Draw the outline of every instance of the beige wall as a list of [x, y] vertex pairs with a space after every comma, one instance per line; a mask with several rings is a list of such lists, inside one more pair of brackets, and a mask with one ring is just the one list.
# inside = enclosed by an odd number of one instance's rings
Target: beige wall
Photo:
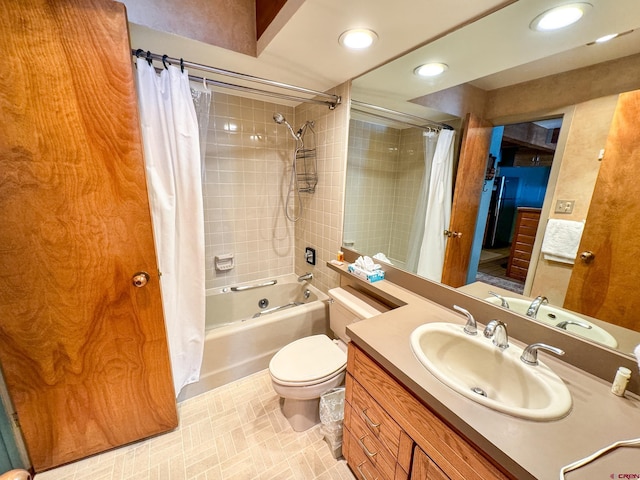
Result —
[[[296, 126], [308, 120], [315, 120], [318, 143], [317, 155], [319, 180], [314, 194], [303, 194], [304, 211], [300, 220], [295, 223], [295, 273], [300, 274], [311, 271], [314, 275], [313, 284], [324, 291], [339, 285], [339, 274], [327, 267], [326, 262], [334, 258], [342, 243], [344, 198], [349, 116], [350, 90], [350, 83], [345, 83], [328, 92], [342, 96], [342, 104], [331, 110], [327, 107], [308, 103], [299, 105], [295, 109]], [[316, 265], [312, 266], [305, 263], [304, 252], [307, 246], [316, 249]]]
[[119, 0], [127, 6], [127, 15], [130, 22], [148, 27], [159, 31], [171, 33], [252, 56], [256, 56], [256, 19], [255, 0], [182, 0], [178, 3], [174, 0]]
[[[557, 181], [550, 204], [554, 206], [557, 200], [576, 200], [572, 214], [558, 214], [551, 212], [548, 218], [582, 221], [586, 219], [600, 165], [599, 152], [605, 145], [618, 96], [614, 95], [592, 100], [576, 105], [571, 115], [570, 124], [563, 124], [563, 128], [569, 128], [561, 159], [555, 158], [554, 162], [561, 161], [557, 176]], [[563, 305], [572, 269], [571, 265], [545, 260], [542, 255], [538, 259], [530, 292], [530, 296], [545, 295], [553, 305]]]

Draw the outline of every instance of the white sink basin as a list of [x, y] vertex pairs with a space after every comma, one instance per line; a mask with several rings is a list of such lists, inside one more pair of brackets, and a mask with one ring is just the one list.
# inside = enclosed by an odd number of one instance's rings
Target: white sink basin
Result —
[[[565, 330], [573, 334], [613, 348], [618, 347], [618, 342], [612, 335], [602, 328], [587, 320], [561, 308], [548, 304], [540, 305], [537, 315], [535, 319], [546, 324], [555, 326], [562, 322], [576, 322], [574, 323], [568, 323]], [[533, 300], [514, 297], [504, 297], [509, 305], [509, 309], [519, 314], [526, 315], [527, 310]], [[501, 305], [501, 300], [493, 296], [485, 298], [485, 300], [496, 305]], [[585, 328], [587, 326], [592, 328]]]
[[571, 395], [565, 384], [557, 375], [541, 362], [536, 366], [527, 365], [520, 360], [522, 349], [515, 345], [511, 345], [503, 351], [493, 345], [491, 340], [484, 337], [481, 331], [475, 336], [464, 334], [462, 325], [438, 322], [422, 325], [414, 330], [410, 337], [412, 351], [423, 366], [443, 383], [462, 395], [489, 408], [517, 417], [539, 421], [551, 421], [567, 415], [572, 405]]

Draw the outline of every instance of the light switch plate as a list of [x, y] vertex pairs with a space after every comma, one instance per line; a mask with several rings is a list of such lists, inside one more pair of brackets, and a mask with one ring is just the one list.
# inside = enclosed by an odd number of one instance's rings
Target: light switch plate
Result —
[[564, 214], [572, 214], [575, 203], [575, 200], [557, 200], [555, 208], [555, 213]]

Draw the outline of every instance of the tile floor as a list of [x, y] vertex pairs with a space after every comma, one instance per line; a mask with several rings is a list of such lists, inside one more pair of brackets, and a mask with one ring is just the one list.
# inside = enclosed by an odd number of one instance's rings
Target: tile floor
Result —
[[176, 431], [36, 475], [35, 480], [247, 480], [355, 480], [344, 459], [334, 459], [317, 426], [305, 432], [298, 433], [293, 431], [279, 410], [279, 398], [273, 391], [267, 369], [266, 370], [179, 403], [180, 426]]

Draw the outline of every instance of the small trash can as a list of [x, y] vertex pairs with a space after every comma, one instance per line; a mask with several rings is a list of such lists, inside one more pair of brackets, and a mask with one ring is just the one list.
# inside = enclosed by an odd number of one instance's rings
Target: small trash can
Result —
[[341, 451], [343, 435], [343, 425], [345, 402], [345, 387], [340, 387], [331, 390], [320, 397], [319, 410], [319, 414], [322, 425], [320, 431], [324, 436], [325, 440], [329, 446], [333, 457], [337, 459], [342, 455]]

